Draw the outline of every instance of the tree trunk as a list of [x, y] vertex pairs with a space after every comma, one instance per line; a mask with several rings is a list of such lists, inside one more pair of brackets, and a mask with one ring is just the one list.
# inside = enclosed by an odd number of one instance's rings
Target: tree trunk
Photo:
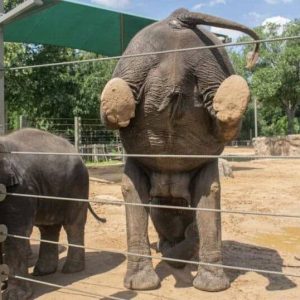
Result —
[[288, 101], [286, 108], [286, 112], [288, 123], [287, 134], [293, 134], [294, 132], [294, 122], [295, 114], [297, 107], [297, 105], [293, 106], [291, 102], [292, 101]]

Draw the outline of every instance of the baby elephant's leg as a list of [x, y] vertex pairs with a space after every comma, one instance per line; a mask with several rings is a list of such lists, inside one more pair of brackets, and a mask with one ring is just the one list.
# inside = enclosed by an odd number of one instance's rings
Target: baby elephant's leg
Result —
[[[80, 248], [76, 247], [69, 246], [66, 262], [65, 263], [62, 270], [63, 273], [73, 273], [82, 271], [85, 267], [85, 252], [84, 248], [78, 247]], [[66, 231], [69, 243], [81, 246], [84, 246], [84, 225], [73, 224], [71, 225], [64, 225], [64, 227]]]
[[[41, 242], [40, 247], [38, 260], [34, 268], [33, 275], [38, 276], [50, 274], [56, 272], [58, 264], [58, 245], [45, 242]], [[39, 226], [40, 231], [42, 240], [49, 240], [54, 242], [58, 242], [59, 238], [59, 234], [61, 229], [61, 225], [52, 225], [50, 226]], [[28, 252], [28, 245], [27, 250]]]
[[[28, 244], [26, 240], [17, 239], [13, 238], [7, 238], [4, 245], [5, 262], [9, 267], [9, 272], [11, 276], [8, 282], [8, 288], [4, 294], [4, 299], [11, 300], [22, 300], [29, 299], [33, 292], [32, 288], [30, 283], [22, 280], [16, 279], [12, 276], [17, 275], [26, 277], [28, 275], [27, 250], [27, 246]], [[25, 232], [19, 232], [15, 234], [26, 236]], [[9, 232], [13, 234], [14, 232]]]

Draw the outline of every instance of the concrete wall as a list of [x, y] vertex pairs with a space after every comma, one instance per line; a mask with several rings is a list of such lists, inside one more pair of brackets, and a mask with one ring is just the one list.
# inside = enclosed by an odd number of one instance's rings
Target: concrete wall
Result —
[[279, 137], [261, 137], [253, 139], [253, 143], [256, 155], [280, 155], [289, 156], [300, 155], [300, 136], [299, 134], [297, 135], [291, 135]]

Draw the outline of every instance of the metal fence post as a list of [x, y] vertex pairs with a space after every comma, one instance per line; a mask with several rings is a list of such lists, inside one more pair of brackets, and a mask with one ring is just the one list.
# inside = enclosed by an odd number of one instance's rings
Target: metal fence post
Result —
[[78, 152], [80, 152], [81, 140], [81, 117], [74, 117], [74, 141], [75, 147]]
[[98, 155], [97, 146], [98, 145], [94, 144], [93, 145], [92, 151], [93, 157], [92, 161], [94, 162], [98, 162], [98, 158], [97, 153]]
[[[20, 115], [19, 118], [19, 129], [25, 128], [33, 126], [33, 124], [30, 124], [30, 123], [27, 117], [23, 115]], [[35, 125], [34, 123], [34, 127], [36, 127]]]
[[19, 117], [19, 129], [25, 128], [24, 127], [24, 116], [22, 115], [20, 116]]
[[124, 147], [122, 146], [124, 145], [121, 145], [122, 149], [122, 161], [125, 165], [126, 161], [126, 155], [125, 157], [126, 152]]
[[254, 98], [254, 120], [255, 134], [255, 138], [259, 137], [258, 136], [258, 128], [257, 113], [257, 100], [255, 96]]

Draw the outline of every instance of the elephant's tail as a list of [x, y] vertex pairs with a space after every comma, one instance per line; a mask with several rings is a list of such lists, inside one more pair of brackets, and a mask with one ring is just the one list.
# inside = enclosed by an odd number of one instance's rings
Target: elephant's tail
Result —
[[[191, 12], [185, 9], [177, 9], [170, 17], [174, 17], [181, 22], [189, 26], [193, 27], [197, 25], [205, 25], [212, 26], [229, 29], [240, 31], [247, 34], [255, 40], [259, 40], [257, 33], [248, 27], [238, 23], [218, 17], [205, 14], [201, 13], [197, 13]], [[252, 53], [251, 51], [251, 56], [247, 58], [247, 68], [252, 68], [255, 64], [258, 58], [259, 44], [257, 42]]]
[[95, 212], [91, 206], [90, 202], [88, 205], [88, 208], [90, 212], [97, 221], [104, 223], [106, 223], [106, 218], [102, 218], [98, 216], [96, 212]]

